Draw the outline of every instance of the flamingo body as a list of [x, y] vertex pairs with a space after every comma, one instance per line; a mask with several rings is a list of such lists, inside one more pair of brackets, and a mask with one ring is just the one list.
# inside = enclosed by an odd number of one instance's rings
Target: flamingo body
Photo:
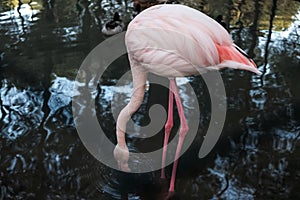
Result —
[[165, 172], [164, 170], [167, 146], [170, 133], [173, 126], [173, 106], [174, 98], [177, 105], [180, 121], [179, 140], [175, 156], [169, 192], [174, 192], [175, 178], [179, 155], [184, 138], [188, 131], [188, 125], [184, 115], [184, 110], [182, 105], [175, 78], [180, 77], [200, 74], [209, 70], [216, 70], [227, 67], [230, 68], [247, 70], [260, 74], [254, 62], [246, 56], [245, 52], [235, 45], [226, 30], [218, 23], [211, 18], [196, 10], [182, 5], [171, 5], [165, 4], [151, 7], [145, 10], [135, 17], [128, 26], [125, 39], [133, 80], [133, 94], [130, 101], [120, 113], [118, 117], [116, 131], [118, 143], [114, 151], [114, 155], [119, 167], [123, 171], [131, 171], [128, 166], [129, 152], [125, 140], [126, 124], [130, 117], [140, 106], [143, 100], [147, 75], [150, 72], [170, 79], [168, 117], [165, 127], [165, 135], [162, 159], [162, 169], [161, 178], [165, 178]]
[[254, 63], [250, 60], [242, 55], [239, 51], [226, 30], [221, 25], [211, 18], [204, 14], [196, 10], [186, 6], [180, 5], [167, 5], [157, 5], [149, 8], [142, 12], [129, 24], [125, 40], [128, 52], [132, 55], [129, 55], [136, 61], [146, 70], [161, 76], [170, 77], [174, 77], [194, 75], [212, 69], [220, 69], [226, 67], [238, 69], [244, 69], [259, 73]]

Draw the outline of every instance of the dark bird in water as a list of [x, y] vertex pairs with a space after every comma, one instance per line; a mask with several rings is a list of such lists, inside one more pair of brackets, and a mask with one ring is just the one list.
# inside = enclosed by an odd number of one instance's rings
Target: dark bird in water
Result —
[[118, 12], [115, 12], [113, 19], [113, 20], [110, 21], [105, 24], [102, 29], [102, 33], [106, 35], [113, 35], [119, 33], [123, 31], [124, 25], [121, 19], [120, 20], [120, 16]]

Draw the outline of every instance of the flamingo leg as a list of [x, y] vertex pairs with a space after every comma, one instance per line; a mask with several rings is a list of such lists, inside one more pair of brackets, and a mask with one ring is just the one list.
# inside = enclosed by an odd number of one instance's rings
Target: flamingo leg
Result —
[[172, 84], [170, 82], [169, 91], [169, 95], [168, 112], [168, 117], [167, 121], [165, 125], [165, 134], [163, 148], [162, 160], [161, 177], [163, 179], [165, 179], [165, 165], [167, 149], [168, 142], [171, 130], [173, 126], [173, 103], [174, 99], [173, 92]]
[[179, 138], [175, 156], [172, 172], [171, 180], [170, 183], [169, 192], [174, 192], [175, 180], [176, 176], [176, 172], [178, 163], [178, 158], [179, 160], [180, 153], [184, 139], [188, 131], [188, 125], [185, 117], [183, 108], [181, 100], [179, 94], [177, 85], [175, 79], [173, 79], [169, 81], [174, 94], [177, 107], [180, 120], [180, 124], [181, 124], [179, 132]]

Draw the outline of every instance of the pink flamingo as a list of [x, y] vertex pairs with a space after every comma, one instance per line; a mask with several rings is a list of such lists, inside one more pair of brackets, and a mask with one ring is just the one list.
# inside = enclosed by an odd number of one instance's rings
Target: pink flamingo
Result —
[[184, 139], [188, 131], [188, 127], [175, 78], [184, 76], [197, 75], [208, 70], [216, 70], [227, 67], [230, 68], [247, 70], [255, 73], [260, 74], [255, 64], [246, 54], [246, 53], [234, 44], [227, 31], [218, 23], [204, 14], [194, 9], [181, 5], [171, 5], [165, 4], [151, 7], [142, 12], [132, 20], [128, 27], [125, 40], [133, 78], [133, 94], [129, 103], [120, 113], [117, 120], [116, 134], [117, 136], [117, 144], [114, 151], [114, 155], [120, 170], [125, 171], [130, 171], [128, 165], [129, 153], [125, 138], [126, 125], [131, 116], [140, 106], [144, 97], [145, 87], [148, 72], [169, 78], [170, 82], [169, 89], [169, 94], [168, 117], [165, 126], [165, 134], [162, 159], [162, 163], [161, 178], [165, 179], [165, 163], [168, 140], [173, 124], [173, 103], [174, 97], [177, 105], [180, 121], [179, 139], [174, 161], [169, 190], [169, 194], [174, 192], [175, 179], [179, 156]]

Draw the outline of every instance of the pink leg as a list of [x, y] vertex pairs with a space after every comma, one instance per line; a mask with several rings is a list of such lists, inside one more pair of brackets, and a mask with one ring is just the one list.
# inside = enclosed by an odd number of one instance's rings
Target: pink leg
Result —
[[165, 177], [165, 164], [167, 149], [168, 142], [171, 130], [173, 126], [173, 98], [174, 100], [173, 93], [173, 89], [171, 84], [170, 83], [169, 91], [169, 95], [168, 112], [168, 117], [167, 121], [165, 125], [165, 134], [163, 148], [162, 160], [161, 177], [163, 180]]
[[180, 125], [179, 139], [176, 151], [173, 167], [172, 172], [171, 180], [169, 190], [169, 192], [174, 192], [175, 183], [176, 173], [178, 162], [179, 157], [183, 142], [186, 135], [188, 131], [188, 125], [185, 117], [183, 108], [181, 100], [179, 94], [177, 85], [175, 79], [171, 79], [173, 80], [170, 80], [170, 84], [173, 90], [177, 107], [181, 126]]

